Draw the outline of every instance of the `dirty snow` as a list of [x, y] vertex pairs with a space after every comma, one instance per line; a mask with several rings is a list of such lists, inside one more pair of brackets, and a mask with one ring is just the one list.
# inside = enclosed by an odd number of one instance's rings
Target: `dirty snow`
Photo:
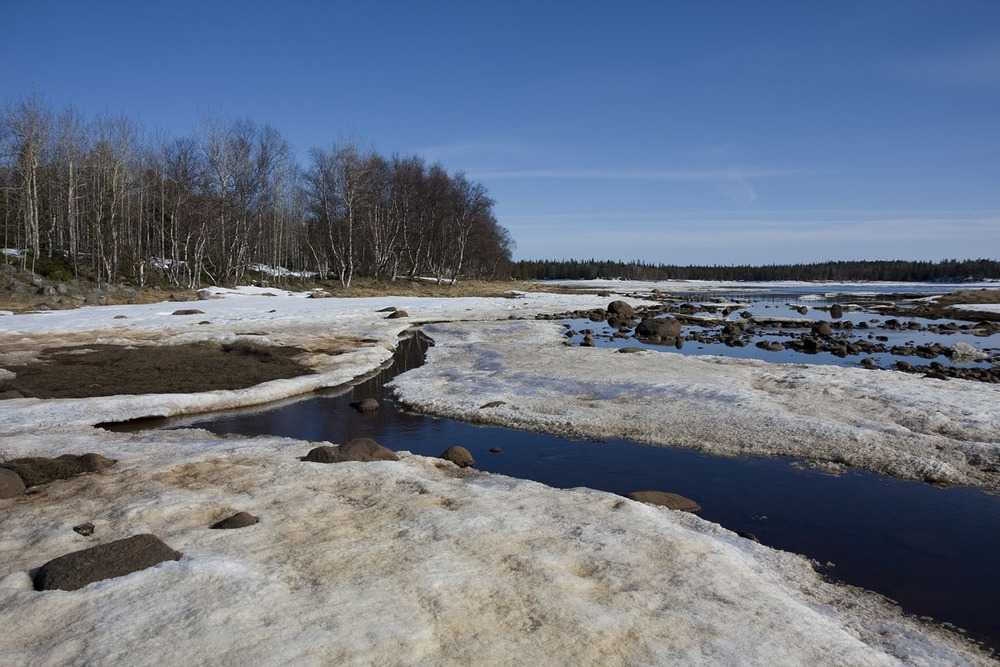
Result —
[[[774, 428], [791, 428], [790, 439], [805, 443], [807, 434], [829, 433], [835, 442], [847, 441], [846, 431], [911, 430], [915, 450], [935, 432], [939, 443], [986, 444], [997, 425], [980, 408], [998, 396], [988, 387], [952, 381], [934, 408], [918, 419], [910, 396], [919, 386], [893, 374], [844, 375], [843, 369], [787, 368], [705, 359], [675, 366], [654, 353], [626, 354], [561, 347], [553, 323], [507, 321], [506, 317], [604, 305], [607, 299], [527, 294], [511, 299], [306, 299], [300, 294], [228, 294], [195, 304], [205, 315], [172, 316], [183, 304], [134, 305], [4, 317], [0, 322], [0, 342], [30, 340], [171, 343], [252, 335], [274, 343], [302, 345], [322, 373], [237, 392], [41, 401], [21, 398], [0, 403], [0, 447], [10, 456], [97, 452], [120, 460], [108, 471], [53, 483], [23, 497], [0, 501], [0, 654], [8, 665], [372, 664], [389, 665], [553, 664], [605, 665], [678, 664], [894, 665], [990, 664], [953, 636], [900, 615], [884, 601], [858, 590], [824, 582], [805, 559], [754, 543], [695, 516], [644, 505], [600, 491], [562, 490], [496, 475], [466, 474], [446, 462], [405, 454], [400, 462], [324, 465], [299, 461], [315, 443], [273, 437], [219, 438], [198, 430], [120, 434], [94, 430], [91, 423], [154, 414], [174, 414], [274, 399], [365, 373], [384, 361], [401, 330], [419, 321], [449, 322], [432, 327], [438, 342], [426, 367], [397, 381], [409, 400], [430, 391], [434, 410], [463, 412], [502, 395], [508, 402], [496, 414], [518, 414], [521, 426], [592, 428], [587, 412], [651, 424], [641, 411], [665, 400], [704, 409], [716, 403], [733, 417], [771, 411]], [[33, 592], [29, 573], [51, 557], [142, 532], [153, 532], [184, 554], [181, 560], [72, 591]], [[206, 526], [237, 511], [253, 512], [262, 522], [241, 530], [213, 531]], [[352, 352], [325, 356], [323, 350], [344, 339], [367, 341]], [[409, 320], [386, 320], [377, 310], [390, 304], [410, 312]], [[861, 410], [850, 419], [822, 409], [823, 401]], [[90, 521], [96, 530], [90, 538], [76, 534], [71, 526]], [[743, 424], [749, 439], [767, 420]], [[631, 410], [605, 412], [602, 406], [620, 404]], [[879, 422], [877, 402], [887, 410]]]
[[982, 312], [995, 313], [1000, 313], [1000, 303], [989, 303], [985, 304], [956, 304], [949, 307], [958, 310]]

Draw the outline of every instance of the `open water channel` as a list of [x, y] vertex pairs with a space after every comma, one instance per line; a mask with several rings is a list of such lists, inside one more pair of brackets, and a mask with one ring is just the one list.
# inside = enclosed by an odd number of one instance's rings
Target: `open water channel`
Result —
[[[954, 625], [991, 648], [1000, 650], [1000, 568], [995, 567], [1000, 549], [1000, 498], [973, 488], [943, 488], [850, 469], [837, 476], [823, 472], [790, 458], [716, 457], [685, 449], [648, 446], [622, 440], [582, 441], [440, 419], [398, 410], [386, 385], [397, 375], [422, 363], [429, 340], [419, 334], [403, 341], [389, 368], [347, 389], [328, 391], [262, 408], [227, 412], [170, 422], [170, 427], [198, 427], [220, 434], [269, 434], [337, 443], [356, 437], [371, 437], [389, 448], [434, 457], [451, 445], [462, 445], [472, 453], [480, 470], [534, 480], [559, 488], [586, 487], [619, 493], [651, 489], [670, 491], [692, 498], [702, 506], [699, 516], [735, 531], [753, 532], [766, 545], [810, 556], [827, 576], [883, 594], [911, 613]], [[810, 295], [746, 295], [753, 311], [816, 302]], [[383, 406], [378, 412], [359, 413], [351, 404], [365, 398], [377, 398]], [[857, 364], [829, 355], [828, 363]], [[695, 343], [684, 351], [707, 353]], [[619, 345], [610, 335], [598, 344]], [[779, 360], [759, 348], [762, 359]]]

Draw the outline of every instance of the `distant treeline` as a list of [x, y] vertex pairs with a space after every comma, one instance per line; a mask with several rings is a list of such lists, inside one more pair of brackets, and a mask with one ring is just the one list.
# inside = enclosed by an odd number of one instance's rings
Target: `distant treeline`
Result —
[[514, 277], [521, 280], [613, 279], [643, 280], [647, 281], [664, 280], [772, 281], [779, 280], [824, 281], [966, 282], [1000, 278], [1000, 262], [986, 259], [966, 260], [944, 260], [937, 262], [905, 261], [844, 261], [807, 264], [751, 266], [691, 266], [657, 265], [640, 262], [599, 261], [592, 259], [587, 261], [569, 260], [523, 260], [513, 265]]
[[461, 278], [508, 278], [513, 239], [494, 217], [493, 202], [482, 185], [415, 155], [387, 157], [352, 144], [311, 149], [303, 166], [280, 130], [249, 120], [203, 116], [199, 130], [187, 137], [151, 133], [127, 116], [105, 114], [89, 120], [71, 107], [56, 111], [38, 94], [9, 101], [0, 111], [0, 249], [13, 249], [25, 269], [65, 278], [80, 276], [112, 283], [123, 281], [138, 285], [165, 283], [188, 287], [240, 283], [249, 272], [268, 267], [276, 280], [297, 271], [350, 284], [354, 275], [391, 279], [406, 276], [428, 276], [451, 281]]

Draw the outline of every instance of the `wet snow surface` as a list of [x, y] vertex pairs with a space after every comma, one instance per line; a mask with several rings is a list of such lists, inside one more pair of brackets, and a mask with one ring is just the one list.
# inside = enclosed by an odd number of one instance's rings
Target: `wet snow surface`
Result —
[[[527, 294], [513, 299], [303, 299], [300, 295], [232, 295], [198, 304], [208, 325], [169, 317], [176, 304], [96, 308], [0, 318], [5, 339], [60, 334], [108, 342], [228, 340], [237, 333], [311, 349], [318, 373], [245, 390], [185, 396], [132, 396], [48, 401], [17, 399], [0, 403], [0, 444], [9, 456], [97, 452], [120, 460], [110, 471], [50, 484], [27, 496], [0, 501], [0, 647], [6, 664], [756, 664], [975, 664], [988, 662], [952, 636], [905, 617], [871, 594], [822, 581], [806, 559], [751, 542], [700, 518], [585, 489], [563, 490], [498, 475], [464, 474], [450, 464], [408, 453], [398, 462], [326, 465], [298, 461], [313, 444], [279, 437], [221, 439], [199, 430], [110, 433], [90, 428], [94, 423], [237, 407], [290, 397], [370, 372], [386, 359], [404, 327], [425, 321], [436, 341], [427, 365], [395, 380], [402, 400], [432, 412], [551, 432], [623, 437], [731, 453], [783, 453], [880, 469], [897, 475], [996, 487], [998, 388], [981, 383], [932, 381], [891, 372], [744, 361], [564, 347], [558, 323], [506, 319], [607, 305], [607, 297]], [[33, 592], [29, 572], [49, 559], [80, 548], [150, 531], [184, 554], [181, 560], [70, 592]], [[209, 531], [211, 523], [242, 509], [261, 517], [260, 524], [236, 531]], [[330, 356], [321, 351], [333, 335], [370, 341], [351, 352]], [[390, 305], [409, 311], [409, 320], [387, 320], [377, 310]], [[87, 520], [96, 526], [90, 538], [71, 530]], [[506, 403], [486, 411], [479, 407], [496, 399]]]

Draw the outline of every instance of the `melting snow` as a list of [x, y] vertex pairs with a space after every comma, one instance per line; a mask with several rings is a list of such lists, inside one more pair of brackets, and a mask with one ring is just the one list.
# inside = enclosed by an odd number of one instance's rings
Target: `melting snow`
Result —
[[[0, 403], [0, 446], [11, 456], [97, 452], [120, 460], [108, 471], [53, 483], [29, 495], [0, 502], [0, 653], [5, 664], [317, 664], [450, 665], [487, 664], [780, 664], [797, 665], [988, 664], [958, 639], [908, 618], [872, 594], [824, 582], [804, 558], [753, 543], [697, 517], [586, 489], [555, 490], [533, 482], [463, 471], [446, 462], [405, 454], [399, 462], [315, 464], [298, 461], [315, 443], [271, 437], [218, 438], [197, 430], [113, 434], [90, 428], [96, 422], [254, 404], [341, 382], [379, 366], [404, 328], [420, 321], [480, 320], [436, 325], [430, 364], [396, 381], [405, 398], [439, 412], [472, 415], [490, 399], [509, 401], [494, 413], [519, 426], [561, 431], [613, 428], [695, 444], [707, 433], [712, 447], [733, 448], [739, 432], [756, 448], [779, 449], [779, 440], [823, 439], [821, 454], [832, 456], [853, 439], [963, 476], [964, 448], [996, 449], [996, 388], [977, 384], [924, 382], [895, 374], [808, 367], [777, 368], [763, 364], [561, 347], [557, 325], [506, 320], [509, 316], [606, 306], [607, 298], [524, 294], [511, 299], [305, 299], [299, 294], [271, 297], [244, 293], [197, 303], [205, 316], [171, 317], [177, 303], [96, 308], [4, 317], [0, 337], [165, 344], [254, 334], [276, 343], [302, 345], [319, 358], [336, 337], [367, 341], [354, 351], [327, 358], [317, 375], [274, 382], [243, 391], [42, 401], [22, 398]], [[71, 591], [33, 592], [29, 571], [64, 552], [150, 531], [184, 554], [181, 560]], [[207, 526], [237, 511], [250, 511], [262, 521], [245, 529], [215, 532]], [[390, 304], [410, 312], [410, 320], [388, 320], [375, 311]], [[77, 535], [71, 526], [92, 521], [93, 536]], [[786, 435], [763, 439], [765, 427]]]

